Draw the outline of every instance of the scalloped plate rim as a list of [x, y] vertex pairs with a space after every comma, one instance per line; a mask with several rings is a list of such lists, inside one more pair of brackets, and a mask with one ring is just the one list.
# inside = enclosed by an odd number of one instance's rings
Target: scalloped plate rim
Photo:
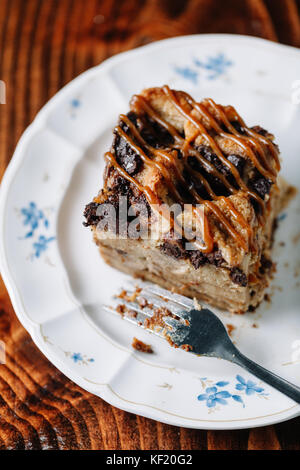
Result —
[[[300, 405], [293, 406], [286, 410], [261, 417], [231, 421], [230, 420], [210, 421], [211, 425], [205, 424], [206, 420], [191, 420], [181, 417], [183, 423], [178, 425], [178, 420], [174, 420], [171, 414], [166, 413], [166, 418], [162, 414], [157, 417], [157, 413], [148, 408], [144, 409], [143, 404], [138, 411], [136, 406], [119, 397], [117, 398], [105, 388], [99, 392], [99, 386], [93, 386], [76, 373], [64, 362], [55, 357], [51, 357], [46, 345], [41, 340], [40, 336], [39, 325], [30, 320], [19, 297], [13, 277], [8, 266], [5, 252], [1, 242], [0, 249], [1, 273], [17, 317], [29, 333], [36, 345], [48, 359], [52, 363], [70, 379], [86, 390], [101, 397], [110, 404], [132, 413], [136, 413], [142, 416], [176, 426], [181, 425], [187, 427], [199, 429], [241, 429], [264, 426], [288, 420], [300, 415]], [[3, 240], [5, 223], [4, 216], [7, 196], [11, 184], [22, 162], [24, 147], [37, 132], [44, 128], [44, 120], [52, 109], [60, 102], [65, 94], [86, 81], [100, 70], [104, 71], [126, 58], [140, 55], [145, 48], [149, 50], [175, 44], [206, 39], [210, 40], [214, 38], [219, 40], [223, 38], [235, 40], [243, 40], [250, 43], [259, 43], [265, 47], [285, 51], [289, 51], [296, 55], [300, 56], [300, 51], [294, 47], [275, 43], [265, 39], [241, 35], [219, 34], [194, 35], [177, 37], [155, 42], [139, 48], [120, 53], [106, 60], [102, 63], [84, 72], [67, 84], [50, 99], [37, 114], [33, 121], [24, 132], [19, 141], [1, 182], [0, 197], [0, 236]], [[268, 420], [268, 418], [277, 415], [275, 419]]]

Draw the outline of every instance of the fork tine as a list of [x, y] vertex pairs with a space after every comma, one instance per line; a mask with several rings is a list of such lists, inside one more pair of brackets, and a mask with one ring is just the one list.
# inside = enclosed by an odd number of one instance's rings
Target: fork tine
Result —
[[145, 291], [155, 296], [162, 297], [163, 299], [167, 299], [167, 301], [171, 301], [175, 303], [180, 305], [185, 308], [188, 309], [194, 308], [194, 301], [186, 297], [176, 293], [173, 293], [162, 288], [149, 282], [141, 281], [140, 283], [140, 287]]
[[[139, 294], [136, 299], [143, 298], [150, 304], [152, 304], [153, 308], [143, 307], [141, 310], [138, 303], [136, 300], [130, 302], [121, 298], [121, 302], [125, 304], [129, 308], [139, 309], [144, 313], [145, 313], [149, 316], [153, 316], [153, 309], [157, 308], [161, 308], [168, 309], [169, 305], [166, 300], [151, 294], [150, 292], [146, 292], [145, 293], [143, 289], [140, 294]], [[174, 302], [174, 306], [172, 303], [171, 313], [183, 318], [185, 313], [182, 306]], [[135, 292], [127, 290], [127, 294], [129, 297]]]
[[153, 315], [153, 310], [146, 307], [145, 307], [142, 309], [137, 302], [132, 302], [122, 299], [120, 303], [123, 305], [124, 305], [130, 310], [134, 310], [140, 314], [148, 317], [152, 317]]
[[[165, 338], [164, 333], [163, 334], [164, 329], [162, 327], [156, 328], [151, 329], [151, 328], [145, 326], [145, 322], [148, 317], [142, 312], [137, 312], [137, 316], [136, 317], [127, 315], [125, 311], [124, 314], [123, 318], [125, 319], [136, 326], [142, 327], [142, 328], [163, 338]], [[102, 309], [111, 314], [115, 314], [116, 316], [120, 316], [120, 314], [112, 307], [103, 304]]]
[[183, 324], [179, 321], [173, 318], [169, 317], [163, 317], [163, 320], [166, 325], [174, 329], [174, 330], [179, 327], [179, 326]]
[[[131, 282], [131, 288], [126, 288], [126, 296], [115, 296], [114, 301], [125, 307], [125, 311], [121, 313], [123, 318], [135, 325], [143, 328], [165, 339], [167, 331], [171, 329], [175, 330], [180, 327], [188, 326], [187, 318], [190, 310], [194, 308], [194, 301], [179, 294], [172, 293], [149, 282], [140, 281], [138, 285], [134, 284], [134, 289]], [[109, 313], [120, 314], [117, 309], [117, 305], [112, 306], [103, 306], [103, 309]], [[152, 324], [148, 319], [155, 317], [157, 309], [165, 309], [158, 312], [159, 319], [154, 318]], [[143, 298], [147, 301], [144, 307], [138, 301]], [[159, 323], [163, 320], [163, 326]], [[174, 315], [179, 319], [173, 318]], [[129, 312], [135, 312], [132, 314]]]

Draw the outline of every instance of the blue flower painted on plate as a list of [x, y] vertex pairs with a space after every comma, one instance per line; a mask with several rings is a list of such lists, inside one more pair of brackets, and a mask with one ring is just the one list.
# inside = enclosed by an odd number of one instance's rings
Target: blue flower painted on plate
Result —
[[77, 114], [77, 112], [82, 105], [82, 103], [80, 99], [78, 98], [74, 98], [69, 102], [70, 114], [71, 118], [76, 118]]
[[238, 390], [241, 391], [245, 391], [246, 395], [261, 394], [264, 390], [264, 388], [257, 386], [256, 383], [251, 380], [245, 380], [242, 376], [238, 375], [237, 374], [236, 378], [238, 382], [235, 387], [237, 391]]
[[[23, 218], [22, 222], [25, 227], [29, 227], [31, 229], [24, 236], [18, 239], [23, 240], [30, 239], [33, 252], [29, 254], [28, 259], [35, 259], [40, 258], [42, 253], [46, 252], [50, 243], [55, 240], [55, 236], [46, 236], [45, 231], [49, 229], [50, 223], [46, 215], [47, 211], [51, 211], [54, 209], [50, 208], [43, 210], [38, 207], [36, 203], [31, 201], [29, 202], [27, 207], [23, 207], [19, 210], [17, 210], [17, 214], [18, 214]], [[52, 265], [51, 263], [48, 258], [48, 264]]]
[[71, 356], [71, 357], [75, 363], [80, 362], [83, 360], [81, 353], [73, 353]]
[[182, 76], [184, 78], [193, 82], [193, 84], [197, 84], [198, 78], [198, 72], [189, 67], [181, 67], [175, 66], [174, 69], [177, 74]]
[[33, 243], [34, 253], [32, 256], [36, 258], [39, 258], [41, 254], [47, 250], [49, 243], [55, 240], [55, 237], [51, 237], [47, 238], [43, 235], [40, 235], [38, 239], [38, 241]]
[[[228, 390], [228, 386], [230, 387], [230, 381], [219, 381], [214, 383], [213, 381], [206, 377], [200, 378], [203, 389], [205, 389], [205, 393], [198, 395], [198, 400], [205, 402], [207, 407], [212, 410], [219, 409], [216, 405], [226, 405], [229, 403], [228, 399], [229, 399], [241, 404], [244, 409], [245, 407], [245, 403], [242, 396], [254, 395], [268, 399], [268, 394], [264, 390], [264, 389], [251, 380], [245, 380], [242, 376], [238, 375], [236, 377], [237, 382], [234, 387], [236, 391]], [[227, 390], [224, 390], [225, 386]]]
[[79, 99], [75, 98], [72, 100], [71, 101], [71, 105], [73, 108], [77, 108], [81, 106], [81, 103]]
[[24, 218], [23, 223], [24, 226], [28, 226], [30, 227], [30, 231], [25, 235], [25, 238], [29, 238], [33, 237], [35, 231], [39, 226], [41, 222], [45, 228], [49, 228], [49, 222], [47, 218], [45, 217], [44, 212], [37, 207], [36, 203], [32, 202], [30, 202], [28, 207], [21, 208], [21, 213]]
[[177, 66], [173, 66], [174, 71], [183, 78], [193, 83], [194, 85], [197, 84], [199, 76], [201, 75], [201, 72], [205, 71], [208, 73], [203, 77], [209, 80], [214, 80], [218, 78], [226, 72], [228, 68], [232, 66], [233, 62], [226, 57], [224, 53], [219, 53], [215, 55], [207, 57], [204, 61], [197, 58], [194, 58], [191, 65]]
[[94, 358], [89, 358], [85, 355], [79, 352], [74, 352], [64, 351], [66, 356], [71, 358], [72, 359], [74, 363], [81, 365], [87, 365], [96, 361], [95, 360]]
[[210, 387], [206, 388], [205, 393], [198, 396], [198, 400], [201, 401], [206, 401], [206, 405], [208, 408], [212, 408], [216, 406], [216, 404], [228, 405], [227, 404], [229, 403], [225, 400], [231, 397], [231, 394], [227, 391], [223, 390], [218, 392], [218, 388], [215, 386], [212, 387]]
[[198, 59], [193, 60], [195, 66], [204, 69], [208, 71], [209, 73], [207, 77], [209, 80], [213, 80], [217, 78], [226, 72], [228, 68], [233, 65], [233, 62], [226, 58], [225, 53], [220, 53], [216, 55], [208, 57], [204, 62]]

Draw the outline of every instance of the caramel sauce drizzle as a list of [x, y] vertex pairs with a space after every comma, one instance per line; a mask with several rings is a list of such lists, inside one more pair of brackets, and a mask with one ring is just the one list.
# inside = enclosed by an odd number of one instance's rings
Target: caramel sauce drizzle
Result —
[[219, 207], [212, 202], [210, 201], [206, 201], [206, 205], [227, 230], [230, 234], [246, 252], [248, 251], [248, 247], [247, 243], [241, 235], [232, 226], [226, 217], [222, 212]]
[[[162, 157], [172, 164], [178, 178], [182, 184], [186, 187], [187, 183], [179, 169], [177, 163], [177, 158], [172, 154], [160, 149], [156, 149], [145, 142], [145, 141], [138, 131], [136, 127], [127, 116], [122, 114], [120, 118], [129, 128], [133, 134], [141, 144], [145, 148], [154, 154]], [[199, 214], [194, 206], [192, 211], [197, 214], [199, 219], [201, 224], [201, 231], [206, 245], [200, 247], [203, 252], [211, 252], [213, 248], [213, 239], [210, 233], [208, 221], [205, 214], [199, 216]], [[206, 180], [200, 173], [188, 168], [191, 174], [196, 174], [197, 177], [205, 187], [212, 197], [216, 198], [217, 197], [210, 187], [209, 183]], [[192, 187], [189, 190], [198, 203], [207, 203]], [[130, 140], [127, 135], [123, 130], [122, 136], [129, 142]], [[135, 151], [140, 155], [142, 151], [138, 146]], [[150, 164], [154, 163], [151, 159], [147, 159], [150, 160]], [[179, 196], [178, 201], [182, 200]], [[186, 162], [184, 162], [186, 167], [187, 167]], [[170, 180], [170, 175], [167, 176]]]
[[[125, 115], [120, 116], [121, 120], [127, 125], [136, 140], [135, 142], [119, 125], [114, 129], [130, 146], [140, 157], [145, 165], [154, 166], [161, 172], [171, 192], [177, 201], [184, 203], [173, 181], [169, 170], [164, 164], [150, 159], [136, 141], [151, 154], [161, 157], [170, 164], [180, 182], [196, 201], [206, 206], [246, 253], [253, 242], [253, 232], [251, 226], [228, 198], [223, 196], [217, 196], [206, 179], [200, 172], [193, 169], [187, 164], [186, 156], [195, 156], [209, 173], [220, 180], [233, 195], [240, 189], [258, 202], [264, 215], [266, 207], [265, 201], [258, 195], [249, 189], [242, 179], [236, 167], [226, 158], [215, 139], [211, 136], [203, 123], [190, 114], [186, 107], [188, 105], [199, 113], [203, 119], [219, 136], [230, 139], [242, 148], [253, 164], [262, 175], [274, 182], [276, 178], [276, 173], [280, 168], [278, 153], [275, 146], [265, 137], [246, 127], [244, 122], [232, 107], [227, 107], [229, 113], [234, 114], [234, 118], [243, 128], [247, 135], [242, 135], [231, 123], [223, 108], [215, 103], [210, 98], [206, 100], [220, 120], [232, 134], [225, 132], [203, 103], [197, 103], [186, 93], [180, 93], [185, 99], [186, 105], [180, 103], [175, 94], [167, 85], [162, 88], [179, 112], [197, 128], [196, 132], [189, 139], [184, 139], [173, 125], [164, 120], [148, 103], [143, 96], [135, 95], [131, 102], [131, 109], [139, 115], [141, 109], [153, 120], [157, 122], [169, 132], [174, 140], [171, 150], [157, 149], [148, 144], [143, 138], [134, 123]], [[227, 166], [239, 186], [238, 190], [216, 169], [212, 163], [205, 159], [198, 150], [191, 146], [199, 134], [203, 137], [223, 164]], [[161, 201], [148, 186], [143, 186], [120, 166], [111, 152], [107, 152], [105, 156], [108, 162], [115, 167], [122, 176], [136, 186], [146, 197], [150, 204], [161, 206]], [[179, 168], [177, 154], [173, 149], [180, 149], [184, 157], [181, 161], [187, 171], [201, 182], [212, 201], [204, 200], [193, 187], [189, 187]], [[204, 252], [212, 252], [214, 245], [214, 241], [210, 231], [207, 214], [199, 214], [198, 209], [193, 206], [193, 210], [197, 215], [201, 225], [201, 231], [204, 244], [197, 244], [199, 249]], [[247, 233], [247, 240], [235, 229], [220, 209], [213, 201], [222, 200], [233, 218]], [[274, 158], [276, 170], [268, 163], [261, 142], [268, 146]], [[172, 225], [175, 231], [183, 232], [171, 216]], [[165, 213], [165, 207], [160, 213], [170, 221], [170, 212]], [[254, 154], [253, 148], [257, 153], [259, 158]]]
[[198, 220], [200, 220], [200, 228], [204, 243], [204, 245], [200, 246], [199, 245], [196, 247], [205, 253], [209, 253], [213, 251], [214, 244], [214, 240], [211, 234], [208, 220], [207, 216], [204, 211], [203, 211], [199, 213], [198, 209], [195, 207], [193, 207], [193, 212], [196, 213], [196, 217], [198, 214]]
[[[161, 156], [170, 163], [175, 171], [176, 175], [182, 184], [186, 187], [186, 181], [179, 169], [177, 163], [177, 158], [170, 153], [161, 149], [157, 149], [146, 143], [136, 127], [126, 115], [121, 114], [120, 118], [128, 127], [136, 138], [141, 144], [145, 148], [155, 155]], [[198, 213], [195, 207], [193, 207], [193, 212], [197, 214], [201, 224], [201, 232], [204, 238], [205, 244], [199, 247], [204, 252], [211, 252], [213, 248], [213, 239], [210, 233], [207, 217], [204, 213], [203, 216]], [[203, 184], [213, 197], [216, 197], [205, 178], [203, 178], [201, 174], [189, 169], [190, 172], [196, 174]], [[198, 203], [206, 203], [200, 196], [195, 189], [191, 188], [189, 190]], [[131, 141], [123, 130], [121, 135], [129, 142]], [[134, 147], [140, 156], [143, 152], [140, 147]], [[150, 165], [154, 163], [150, 158], [146, 160]], [[170, 181], [170, 174], [168, 174], [166, 182]], [[181, 197], [179, 196], [178, 200], [181, 201]], [[165, 173], [164, 176], [166, 180]]]
[[196, 149], [192, 148], [188, 142], [184, 139], [172, 125], [168, 123], [163, 119], [148, 105], [143, 97], [135, 95], [131, 103], [131, 107], [139, 113], [141, 108], [145, 110], [147, 114], [155, 120], [171, 134], [175, 141], [174, 149], [175, 148], [182, 150], [184, 145], [187, 151], [191, 156], [195, 156], [200, 162], [208, 173], [221, 180], [225, 187], [232, 193], [234, 192], [234, 188], [230, 184], [224, 176], [224, 175], [217, 170], [212, 163], [205, 159]]
[[[167, 183], [180, 202], [181, 198], [172, 182], [170, 175], [165, 172], [166, 168], [162, 165], [148, 158], [140, 147], [136, 145], [130, 137], [119, 126], [115, 129], [118, 134], [122, 136], [136, 152], [142, 158], [143, 162], [149, 165], [158, 167], [162, 172]], [[217, 206], [213, 205], [199, 196], [195, 190], [197, 201], [206, 205], [224, 225], [228, 231], [246, 251], [248, 247], [241, 235], [235, 230]], [[210, 252], [213, 248], [213, 240], [210, 234], [207, 218], [204, 213], [204, 222], [200, 215], [201, 229], [205, 244], [200, 246], [200, 249], [205, 252]], [[144, 142], [145, 147], [155, 152], [156, 149], [147, 144], [137, 130], [133, 123], [124, 115], [119, 116], [128, 126], [138, 140]], [[195, 172], [202, 183], [209, 191], [212, 197], [218, 199], [203, 176], [199, 173]], [[176, 168], [181, 180], [186, 186], [186, 182], [180, 172], [178, 171], [175, 158], [168, 153], [168, 161], [171, 161], [175, 169]], [[234, 214], [236, 219], [238, 218], [233, 203], [229, 208], [232, 214]], [[158, 152], [166, 158], [165, 152]], [[193, 210], [199, 217], [199, 214], [194, 207]], [[175, 220], [171, 218], [172, 223], [174, 228]], [[126, 172], [123, 170], [123, 177]], [[224, 198], [225, 203], [227, 204], [226, 198]], [[131, 177], [130, 181], [135, 180]], [[242, 216], [240, 216], [240, 220], [242, 220]], [[161, 214], [165, 216], [167, 214]], [[140, 189], [140, 184], [138, 188]]]
[[263, 143], [268, 147], [272, 154], [273, 158], [275, 162], [275, 167], [277, 172], [279, 171], [281, 167], [278, 152], [275, 145], [269, 139], [254, 131], [254, 130], [247, 127], [244, 121], [241, 117], [232, 106], [227, 106], [228, 110], [228, 114], [230, 112], [235, 115], [234, 116], [235, 121], [239, 123], [241, 127], [243, 127], [248, 135]]
[[244, 218], [237, 210], [230, 200], [229, 199], [224, 197], [225, 196], [221, 196], [219, 199], [223, 201], [227, 206], [231, 214], [238, 223], [247, 231], [248, 237], [251, 243], [253, 235], [253, 231], [251, 227]]
[[[183, 229], [182, 227], [178, 225], [173, 216], [167, 209], [165, 205], [160, 203], [162, 202], [149, 187], [141, 185], [136, 179], [131, 176], [119, 165], [114, 156], [111, 152], [106, 152], [104, 156], [107, 161], [115, 168], [117, 169], [120, 175], [121, 175], [130, 182], [138, 188], [141, 193], [145, 195], [150, 205], [157, 205], [158, 211], [166, 220], [171, 222], [171, 228], [176, 232], [182, 236], [184, 236]], [[200, 250], [204, 252], [211, 252], [213, 248], [213, 240], [210, 233], [209, 226], [205, 213], [203, 218], [200, 213], [198, 215], [200, 222], [204, 240], [204, 244], [201, 244], [197, 241], [194, 242], [195, 246]], [[197, 210], [194, 206], [193, 211]]]
[[[188, 113], [178, 101], [173, 92], [168, 86], [164, 86], [163, 90], [172, 101], [175, 106], [184, 117], [191, 122], [200, 130], [201, 134], [206, 140], [215, 153], [219, 158], [223, 164], [227, 166], [233, 175], [240, 188], [250, 196], [254, 198], [260, 204], [263, 209], [264, 203], [262, 199], [255, 193], [250, 190], [244, 182], [235, 166], [225, 157], [217, 143], [214, 138], [210, 136], [206, 129], [200, 121], [198, 121]], [[232, 191], [234, 191], [234, 189], [231, 185]]]
[[[126, 115], [121, 114], [120, 116], [121, 120], [127, 124], [133, 134], [143, 147], [147, 149], [151, 153], [155, 155], [160, 156], [166, 160], [171, 164], [175, 172], [178, 179], [185, 188], [187, 183], [181, 172], [179, 170], [177, 162], [177, 158], [169, 152], [165, 151], [161, 149], [157, 149], [146, 143], [136, 127], [130, 120]], [[184, 165], [187, 170], [198, 178], [212, 198], [216, 198], [217, 197], [210, 187], [210, 186], [206, 179], [199, 173], [189, 167], [184, 160]], [[196, 191], [192, 188], [190, 188], [189, 191], [199, 204], [205, 202]], [[178, 201], [182, 200], [179, 196]], [[153, 161], [149, 159], [151, 164]], [[170, 178], [170, 174], [168, 174], [168, 178]]]
[[[162, 157], [175, 167], [174, 168], [177, 178], [182, 182], [180, 183], [187, 184], [183, 176], [179, 170], [176, 164], [176, 160], [172, 154], [168, 152], [164, 151], [160, 149], [156, 149], [148, 144], [146, 142], [143, 138], [134, 124], [130, 120], [126, 115], [122, 114], [121, 113], [120, 118], [129, 128], [136, 139], [140, 142], [143, 147], [151, 153]], [[151, 163], [154, 162], [150, 159], [149, 159]], [[169, 174], [166, 176], [169, 178]], [[181, 200], [180, 196], [178, 199]], [[139, 150], [142, 151], [142, 149]], [[126, 137], [127, 139], [127, 134]]]
[[114, 166], [122, 176], [138, 188], [141, 193], [145, 194], [146, 197], [150, 204], [156, 204], [160, 205], [161, 204], [160, 200], [153, 192], [148, 186], [144, 186], [139, 183], [136, 179], [132, 177], [119, 165], [114, 156], [111, 152], [106, 152], [104, 156], [107, 161], [112, 164], [113, 168]]
[[134, 95], [131, 101], [131, 108], [135, 108], [136, 106], [138, 110], [140, 106], [145, 110], [148, 115], [154, 119], [163, 127], [167, 129], [177, 143], [182, 144], [183, 139], [176, 129], [176, 128], [166, 121], [159, 116], [141, 95]]
[[[141, 158], [144, 163], [152, 166], [156, 166], [162, 173], [166, 182], [178, 201], [181, 201], [181, 197], [172, 181], [168, 172], [165, 166], [147, 157], [141, 148], [135, 144], [133, 140], [122, 130], [120, 126], [116, 126], [115, 130], [135, 151]], [[183, 177], [176, 164], [176, 160], [174, 156], [166, 152], [164, 152], [154, 148], [146, 143], [132, 122], [128, 118], [126, 115], [120, 115], [121, 120], [126, 123], [136, 138], [143, 144], [145, 148], [153, 152], [162, 156], [172, 164], [181, 182], [186, 185], [186, 181]], [[213, 240], [210, 234], [208, 221], [205, 214], [199, 216], [199, 213], [197, 213], [201, 225], [201, 229], [205, 242], [204, 246], [198, 243], [197, 247], [205, 252], [210, 252], [213, 248]], [[169, 213], [161, 212], [161, 215], [165, 217], [167, 220], [171, 220], [172, 228], [179, 233], [184, 235], [182, 229], [176, 224], [174, 219]], [[137, 186], [141, 193], [143, 187], [123, 169], [121, 175]], [[195, 190], [194, 195], [200, 203], [205, 202], [198, 194]], [[106, 157], [111, 163], [114, 158], [111, 153], [109, 157]], [[152, 202], [153, 204], [153, 193], [150, 189], [151, 193]], [[193, 206], [193, 212], [196, 213], [196, 208]], [[159, 199], [156, 197], [156, 203], [159, 203]], [[121, 168], [117, 163], [118, 170]]]
[[147, 157], [147, 156], [140, 147], [136, 145], [132, 139], [122, 130], [120, 126], [116, 126], [115, 131], [124, 139], [125, 139], [130, 146], [140, 157], [144, 163], [150, 166], [154, 166], [162, 173], [169, 188], [177, 200], [181, 200], [181, 197], [174, 184], [172, 180], [166, 167], [160, 163]]
[[[251, 159], [253, 163], [261, 174], [265, 177], [270, 179], [274, 182], [276, 179], [276, 172], [269, 164], [266, 158], [265, 153], [258, 141], [256, 141], [252, 138], [241, 135], [230, 122], [222, 109], [220, 105], [218, 105], [211, 99], [207, 99], [207, 101], [213, 108], [220, 119], [231, 132], [233, 134], [225, 133], [213, 117], [211, 117], [204, 106], [200, 103], [198, 104], [194, 102], [193, 106], [203, 115], [207, 118], [211, 118], [211, 123], [213, 123], [214, 130], [222, 137], [228, 138], [238, 144], [247, 154]], [[252, 144], [254, 148], [258, 151], [262, 160], [263, 166], [261, 164], [250, 147], [242, 141], [243, 140]]]

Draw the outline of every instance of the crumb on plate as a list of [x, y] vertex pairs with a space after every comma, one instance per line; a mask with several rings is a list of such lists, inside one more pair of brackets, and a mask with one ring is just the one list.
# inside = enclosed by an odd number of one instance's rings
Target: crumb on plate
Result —
[[132, 347], [138, 351], [150, 354], [154, 353], [151, 345], [146, 344], [140, 340], [135, 337], [134, 336], [132, 343]]

